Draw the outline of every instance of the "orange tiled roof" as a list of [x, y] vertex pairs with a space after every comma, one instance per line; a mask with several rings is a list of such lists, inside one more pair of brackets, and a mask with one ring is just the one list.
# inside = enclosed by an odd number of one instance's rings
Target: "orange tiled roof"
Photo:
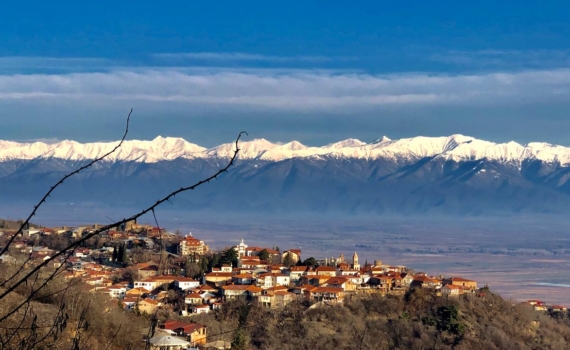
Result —
[[263, 289], [259, 287], [252, 285], [248, 286], [247, 286], [246, 290], [252, 293], [258, 293], [262, 291], [263, 291]]
[[322, 271], [325, 272], [331, 272], [336, 271], [336, 268], [331, 266], [320, 266], [316, 268], [317, 273]]
[[325, 282], [328, 284], [343, 284], [347, 282], [348, 280], [347, 278], [341, 277], [331, 277]]
[[317, 287], [316, 289], [311, 292], [326, 293], [339, 293], [343, 292], [342, 288], [328, 287]]
[[246, 285], [225, 285], [227, 286], [223, 286], [222, 289], [227, 290], [245, 290], [250, 286]]

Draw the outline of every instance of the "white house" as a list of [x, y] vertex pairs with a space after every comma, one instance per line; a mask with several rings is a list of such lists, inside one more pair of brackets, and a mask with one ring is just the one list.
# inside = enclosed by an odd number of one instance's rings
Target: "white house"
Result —
[[273, 274], [273, 278], [274, 282], [273, 281], [274, 286], [289, 286], [290, 282], [290, 277], [286, 275], [282, 274]]
[[200, 282], [190, 278], [180, 276], [175, 278], [174, 285], [182, 290], [186, 290], [199, 287], [200, 286]]
[[117, 285], [113, 285], [107, 288], [111, 297], [114, 298], [121, 298], [125, 296], [126, 294], [126, 290], [127, 290], [125, 286]]
[[199, 314], [209, 313], [210, 311], [210, 306], [208, 305], [200, 305], [198, 306], [194, 306], [192, 309], [192, 313]]
[[360, 273], [360, 271], [358, 270], [341, 270], [337, 271], [337, 276], [350, 276], [359, 275]]
[[463, 289], [461, 286], [451, 285], [446, 285], [442, 287], [441, 290], [442, 295], [451, 296], [458, 296], [461, 294], [463, 294]]
[[290, 282], [290, 276], [278, 273], [266, 273], [259, 276], [257, 282], [258, 286], [265, 289], [270, 288], [276, 286], [289, 286]]
[[159, 284], [158, 283], [157, 281], [151, 278], [147, 278], [139, 281], [134, 281], [134, 288], [143, 288], [149, 291], [152, 291], [157, 288]]
[[305, 266], [295, 266], [291, 267], [289, 272], [290, 280], [291, 281], [295, 282], [299, 282], [300, 281], [302, 276], [306, 273], [307, 267]]

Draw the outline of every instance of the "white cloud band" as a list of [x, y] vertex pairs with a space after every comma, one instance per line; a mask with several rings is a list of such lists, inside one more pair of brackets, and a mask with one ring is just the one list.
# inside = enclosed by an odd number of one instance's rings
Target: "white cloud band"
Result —
[[390, 105], [457, 104], [510, 104], [534, 102], [565, 101], [570, 97], [570, 69], [564, 69], [466, 75], [433, 75], [425, 74], [379, 75], [291, 70], [251, 70], [242, 72], [218, 70], [209, 71], [168, 68], [164, 69], [121, 70], [95, 73], [0, 75], [0, 100], [36, 100], [94, 102], [119, 100], [123, 101], [174, 102], [195, 105], [262, 107], [284, 110], [322, 110]]

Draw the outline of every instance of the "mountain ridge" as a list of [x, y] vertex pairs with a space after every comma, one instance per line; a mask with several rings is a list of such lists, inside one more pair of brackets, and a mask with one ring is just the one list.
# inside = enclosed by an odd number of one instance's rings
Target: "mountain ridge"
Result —
[[[570, 210], [570, 148], [544, 143], [519, 144], [515, 142], [499, 144], [461, 135], [446, 137], [422, 137], [394, 140], [384, 137], [372, 143], [350, 139], [318, 147], [310, 147], [294, 141], [280, 145], [263, 139], [240, 142], [240, 156], [233, 167], [217, 181], [176, 199], [179, 208], [220, 212], [234, 211], [256, 213], [338, 213], [379, 215], [392, 214], [494, 215], [498, 213], [522, 214], [531, 213], [568, 214]], [[103, 206], [122, 204], [137, 207], [141, 201], [154, 201], [174, 189], [194, 183], [218, 171], [234, 152], [235, 144], [230, 143], [207, 149], [181, 139], [160, 137], [150, 141], [126, 141], [116, 154], [71, 178], [52, 195], [51, 200], [66, 203], [88, 202]], [[89, 158], [110, 150], [117, 143], [81, 144], [71, 141], [64, 141], [49, 149], [42, 144], [20, 144], [0, 141], [0, 204], [9, 205], [32, 201], [40, 196], [64, 175], [89, 162]]]
[[[526, 160], [539, 160], [551, 163], [558, 163], [562, 166], [570, 165], [570, 148], [543, 142], [532, 142], [524, 145], [513, 141], [505, 143], [496, 143], [458, 134], [449, 136], [437, 137], [427, 137], [421, 136], [392, 140], [385, 136], [371, 143], [366, 143], [356, 139], [343, 140], [319, 147], [306, 146], [296, 140], [284, 144], [274, 143], [263, 139], [241, 142], [239, 159], [274, 161], [297, 158], [326, 156], [330, 157], [374, 160], [380, 158], [404, 159], [413, 160], [428, 157], [441, 157], [458, 161], [488, 159], [503, 162], [511, 162], [520, 163]], [[182, 158], [186, 159], [209, 158], [230, 158], [236, 145], [229, 143], [210, 148], [206, 148], [189, 142], [181, 138], [159, 137], [149, 141], [127, 140], [119, 150], [108, 157], [107, 161], [129, 161], [151, 163]], [[30, 160], [40, 158], [57, 158], [67, 160], [78, 160], [93, 159], [112, 149], [118, 142], [103, 142], [83, 143], [67, 140], [52, 144], [40, 142], [22, 143], [7, 141], [0, 141], [0, 162], [15, 160]]]

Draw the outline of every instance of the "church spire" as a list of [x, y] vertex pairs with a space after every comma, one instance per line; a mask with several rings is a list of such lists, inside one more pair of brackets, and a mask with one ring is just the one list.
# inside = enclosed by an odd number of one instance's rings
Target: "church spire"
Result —
[[358, 254], [355, 252], [353, 256], [353, 266], [352, 266], [354, 270], [360, 270], [360, 265], [358, 259]]

